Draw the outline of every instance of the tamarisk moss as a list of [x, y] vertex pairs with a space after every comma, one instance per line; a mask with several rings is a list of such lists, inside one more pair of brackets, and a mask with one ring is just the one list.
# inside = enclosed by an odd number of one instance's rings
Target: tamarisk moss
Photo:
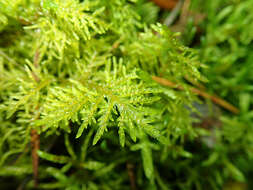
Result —
[[[130, 185], [125, 163], [131, 163], [135, 165], [137, 184], [142, 188], [165, 189], [169, 188], [163, 175], [158, 168], [170, 160], [182, 157], [188, 158], [193, 155], [184, 149], [184, 143], [187, 137], [188, 141], [198, 135], [198, 130], [192, 127], [192, 119], [189, 114], [192, 101], [196, 99], [189, 90], [184, 78], [186, 76], [194, 80], [201, 80], [201, 76], [198, 70], [200, 64], [194, 51], [180, 44], [175, 38], [177, 34], [171, 33], [168, 28], [160, 24], [148, 24], [141, 15], [142, 6], [152, 8], [152, 4], [123, 0], [85, 0], [81, 2], [74, 0], [1, 0], [0, 5], [0, 98], [1, 105], [0, 114], [0, 175], [6, 178], [12, 176], [14, 180], [13, 186], [17, 187], [21, 182], [28, 189], [33, 187], [30, 176], [32, 172], [32, 163], [30, 155], [30, 131], [35, 128], [40, 134], [41, 145], [38, 154], [41, 158], [39, 169], [39, 189], [129, 189]], [[184, 87], [185, 91], [179, 91], [163, 87], [151, 79], [155, 75], [168, 79]]]
[[[201, 59], [210, 68], [203, 70], [202, 74], [208, 79], [208, 83], [205, 85], [206, 91], [213, 92], [234, 105], [240, 109], [239, 115], [234, 115], [224, 111], [220, 117], [220, 128], [214, 130], [215, 135], [215, 145], [213, 149], [206, 149], [206, 153], [202, 150], [200, 155], [207, 161], [202, 162], [203, 166], [211, 168], [208, 172], [208, 176], [212, 189], [253, 189], [252, 177], [253, 149], [253, 116], [252, 112], [253, 104], [252, 94], [253, 90], [252, 86], [253, 82], [253, 45], [253, 35], [252, 31], [253, 27], [253, 0], [214, 0], [191, 0], [191, 13], [196, 13], [205, 17], [197, 27], [193, 23], [193, 16], [189, 16], [189, 20], [185, 32], [183, 41], [189, 43], [190, 41], [192, 47], [199, 50]], [[195, 179], [197, 181], [204, 180], [199, 173], [201, 169], [195, 169], [199, 172]], [[196, 168], [199, 168], [199, 162], [196, 162]], [[201, 158], [194, 157], [197, 161]], [[192, 164], [190, 168], [195, 168]], [[207, 159], [203, 155], [206, 154]]]

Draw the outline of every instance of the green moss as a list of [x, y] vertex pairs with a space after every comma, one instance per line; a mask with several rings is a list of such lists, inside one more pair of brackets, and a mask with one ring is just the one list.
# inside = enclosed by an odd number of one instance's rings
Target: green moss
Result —
[[[28, 189], [34, 189], [32, 173], [31, 142], [30, 132], [35, 129], [40, 135], [40, 150], [36, 151], [40, 158], [39, 173], [39, 189], [130, 189], [132, 174], [137, 189], [206, 189], [221, 189], [228, 179], [246, 182], [248, 173], [246, 170], [248, 159], [229, 159], [242, 151], [244, 156], [251, 152], [247, 143], [251, 143], [251, 130], [245, 126], [252, 123], [250, 111], [251, 104], [249, 87], [242, 90], [239, 95], [224, 84], [229, 84], [226, 77], [229, 73], [221, 72], [217, 78], [214, 74], [216, 67], [224, 67], [225, 54], [235, 63], [243, 59], [249, 64], [251, 59], [247, 53], [251, 44], [251, 34], [241, 27], [247, 25], [240, 24], [235, 14], [243, 12], [249, 16], [248, 3], [232, 4], [232, 11], [225, 7], [217, 17], [225, 16], [220, 23], [212, 17], [213, 21], [202, 26], [206, 28], [205, 40], [201, 43], [200, 54], [202, 61], [217, 65], [200, 74], [201, 66], [198, 57], [198, 51], [184, 46], [166, 26], [157, 22], [159, 9], [151, 3], [143, 0], [136, 1], [118, 0], [86, 0], [82, 1], [72, 0], [10, 0], [0, 3], [0, 165], [1, 181], [12, 178], [14, 185]], [[237, 118], [228, 114], [222, 115], [223, 129], [205, 130], [192, 124], [197, 120], [191, 116], [195, 109], [192, 103], [199, 100], [191, 91], [189, 83], [185, 81], [185, 76], [196, 81], [205, 81], [204, 75], [209, 79], [208, 88], [235, 103], [239, 98], [242, 113]], [[181, 86], [185, 90], [179, 90], [163, 86], [152, 80], [152, 76], [163, 77]], [[237, 55], [228, 54], [231, 48], [244, 49]], [[241, 80], [246, 75], [247, 85], [249, 85], [250, 77], [245, 71], [238, 75]], [[230, 26], [234, 38], [230, 37], [231, 33], [225, 35], [224, 30]], [[231, 78], [236, 75], [237, 65], [231, 69]], [[243, 33], [238, 46], [237, 32]], [[217, 11], [217, 6], [209, 4], [213, 12]], [[7, 184], [1, 183], [0, 188], [6, 188]], [[212, 52], [222, 52], [214, 56]]]

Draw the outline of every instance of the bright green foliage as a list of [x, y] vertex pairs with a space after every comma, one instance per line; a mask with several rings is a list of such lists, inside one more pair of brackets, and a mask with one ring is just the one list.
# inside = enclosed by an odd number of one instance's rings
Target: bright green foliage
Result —
[[[176, 39], [178, 35], [173, 33], [166, 27], [156, 22], [158, 18], [159, 9], [149, 1], [141, 0], [82, 0], [0, 0], [0, 7], [0, 189], [33, 189], [30, 131], [35, 128], [40, 134], [41, 147], [37, 152], [40, 158], [39, 173], [39, 189], [67, 189], [71, 190], [130, 189], [129, 165], [133, 166], [134, 179], [138, 189], [226, 189], [228, 181], [238, 181], [251, 187], [253, 138], [252, 89], [253, 75], [252, 71], [253, 9], [252, 0], [192, 0], [193, 11], [204, 13], [206, 17], [200, 25], [201, 36], [190, 17], [183, 36], [183, 41], [199, 49], [201, 61], [210, 68], [203, 70], [203, 74], [208, 80], [206, 91], [219, 95], [240, 109], [240, 114], [236, 116], [224, 111], [218, 116], [221, 123], [219, 128], [215, 122], [207, 130], [191, 124], [197, 120], [192, 117], [192, 102], [197, 100], [190, 90], [185, 78], [190, 78], [196, 82], [203, 79], [199, 72], [200, 64], [195, 51], [184, 46]], [[183, 87], [181, 91], [160, 85], [152, 80], [152, 76], [163, 77]], [[200, 44], [193, 41], [200, 37]]]
[[[210, 67], [202, 72], [209, 81], [207, 88], [210, 92], [214, 92], [240, 108], [240, 114], [235, 117], [226, 112], [220, 119], [222, 123], [221, 128], [210, 127], [214, 130], [206, 130], [192, 126], [193, 119], [190, 115], [191, 104], [196, 98], [191, 93], [184, 77], [199, 81], [201, 77], [198, 71], [200, 65], [195, 51], [184, 46], [176, 39], [177, 35], [170, 32], [168, 28], [160, 24], [155, 24], [159, 9], [149, 2], [142, 0], [137, 1], [117, 0], [85, 0], [80, 2], [76, 0], [1, 0], [0, 5], [0, 164], [0, 189], [8, 189], [17, 188], [21, 183], [27, 189], [33, 189], [30, 137], [30, 129], [36, 129], [40, 134], [41, 146], [38, 154], [41, 160], [39, 170], [39, 189], [129, 189], [130, 185], [127, 167], [128, 163], [134, 165], [135, 180], [139, 189], [222, 189], [224, 183], [231, 180], [245, 183], [250, 177], [252, 161], [253, 130], [252, 125], [252, 55], [253, 4], [251, 0], [240, 1], [228, 0], [205, 1], [195, 0], [193, 7], [208, 13], [201, 27], [204, 32], [201, 38], [200, 49], [201, 60]], [[160, 76], [184, 87], [183, 91], [163, 87], [151, 79], [153, 75]], [[2, 182], [9, 179], [14, 181], [11, 187]], [[190, 33], [185, 41], [189, 43], [194, 35]], [[195, 32], [189, 25], [189, 30]]]
[[[191, 17], [181, 38], [185, 43], [199, 50], [193, 50], [184, 46], [177, 40], [178, 34], [172, 32], [165, 26], [156, 22], [159, 18], [159, 9], [149, 1], [141, 0], [7, 0], [0, 0], [0, 189], [34, 189], [31, 153], [30, 133], [33, 128], [40, 134], [41, 147], [37, 152], [40, 158], [39, 173], [39, 189], [99, 190], [116, 189], [122, 190], [131, 188], [131, 172], [135, 175], [134, 180], [138, 189], [199, 189], [230, 189], [229, 184], [236, 181], [241, 183], [240, 190], [246, 182], [251, 190], [253, 133], [252, 94], [252, 79], [253, 0], [192, 0], [192, 10], [196, 13], [204, 13], [205, 17], [197, 29]], [[199, 52], [201, 60], [209, 68], [200, 70], [208, 80], [206, 91], [217, 94], [240, 109], [240, 113], [236, 116], [222, 110], [220, 116], [215, 107], [210, 115], [218, 117], [219, 123], [214, 122], [207, 128], [201, 128], [192, 112], [196, 108], [206, 116], [200, 105], [191, 104], [198, 99], [191, 93], [186, 77], [196, 82], [205, 79], [199, 74], [200, 65], [196, 52]], [[164, 77], [185, 89], [179, 90], [163, 86], [152, 80], [152, 76]], [[211, 102], [206, 103], [212, 108]]]
[[[176, 34], [171, 33], [166, 27], [160, 24], [150, 24], [157, 19], [158, 8], [150, 3], [121, 0], [95, 0], [91, 1], [61, 0], [31, 0], [7, 1], [3, 0], [0, 4], [1, 31], [0, 36], [0, 99], [1, 103], [0, 116], [1, 125], [0, 130], [1, 137], [0, 146], [0, 176], [9, 176], [13, 170], [17, 171], [12, 174], [19, 176], [16, 180], [14, 185], [23, 181], [26, 175], [33, 173], [30, 154], [29, 135], [31, 129], [36, 129], [40, 134], [41, 146], [38, 154], [41, 159], [39, 172], [40, 182], [39, 187], [43, 189], [129, 189], [130, 185], [126, 169], [119, 170], [126, 167], [126, 163], [135, 163], [139, 187], [166, 188], [158, 170], [153, 157], [155, 150], [165, 162], [171, 154], [184, 157], [190, 155], [182, 146], [185, 140], [185, 135], [192, 138], [197, 135], [196, 131], [192, 126], [192, 119], [190, 113], [191, 102], [195, 99], [188, 89], [184, 76], [197, 80], [201, 79], [198, 69], [200, 65], [194, 51], [181, 45], [176, 39]], [[185, 91], [179, 91], [164, 87], [152, 80], [153, 75], [162, 76], [184, 87]], [[33, 187], [30, 177], [25, 185], [28, 189]], [[150, 9], [150, 17], [142, 11]], [[49, 180], [53, 176], [55, 181]]]

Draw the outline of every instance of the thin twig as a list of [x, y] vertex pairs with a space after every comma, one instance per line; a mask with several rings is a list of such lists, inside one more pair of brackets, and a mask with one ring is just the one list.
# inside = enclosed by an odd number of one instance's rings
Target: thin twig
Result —
[[130, 163], [128, 163], [126, 164], [129, 178], [131, 187], [131, 190], [137, 190], [135, 179], [134, 169], [134, 165]]
[[36, 50], [33, 60], [33, 61], [35, 68], [38, 68], [39, 66], [39, 62], [40, 54], [38, 50]]
[[[222, 99], [215, 95], [211, 95], [206, 92], [200, 90], [196, 88], [193, 87], [189, 89], [194, 93], [207, 99], [209, 99], [215, 103], [215, 104], [219, 105], [229, 111], [235, 114], [237, 114], [239, 113], [239, 109]], [[184, 90], [184, 88], [183, 87], [172, 82], [166, 79], [155, 76], [152, 76], [152, 79], [162, 85], [167, 86], [173, 88], [175, 88], [179, 90]]]
[[34, 186], [37, 187], [38, 185], [38, 172], [39, 162], [39, 158], [37, 153], [37, 149], [38, 151], [40, 147], [40, 138], [38, 133], [36, 129], [32, 129], [31, 132], [31, 140], [32, 156], [33, 171], [34, 179]]

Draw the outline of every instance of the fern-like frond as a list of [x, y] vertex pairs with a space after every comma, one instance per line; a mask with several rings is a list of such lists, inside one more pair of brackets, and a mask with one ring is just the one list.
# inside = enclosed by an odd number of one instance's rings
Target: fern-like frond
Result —
[[[156, 86], [149, 86], [142, 82], [138, 82], [139, 79], [135, 72], [118, 77], [118, 72], [125, 72], [123, 66], [117, 67], [116, 64], [111, 72], [108, 65], [109, 70], [106, 71], [97, 76], [94, 76], [99, 83], [90, 81], [83, 83], [72, 80], [69, 87], [57, 87], [51, 90], [50, 94], [49, 94], [42, 112], [42, 119], [35, 121], [36, 125], [44, 126], [45, 130], [50, 129], [51, 126], [60, 127], [64, 129], [69, 128], [68, 124], [70, 120], [81, 124], [76, 137], [80, 137], [87, 126], [93, 124], [97, 124], [97, 132], [94, 138], [93, 144], [96, 144], [108, 127], [117, 121], [119, 126], [120, 140], [123, 147], [124, 143], [124, 136], [125, 130], [131, 135], [132, 139], [136, 140], [136, 135], [133, 135], [135, 126], [143, 127], [143, 129], [149, 131], [148, 133], [155, 135], [155, 130], [148, 130], [151, 126], [147, 127], [149, 123], [155, 122], [159, 117], [156, 110], [148, 108], [152, 103], [160, 101], [160, 97], [154, 97], [154, 95], [163, 92]], [[147, 107], [146, 111], [144, 107]]]

